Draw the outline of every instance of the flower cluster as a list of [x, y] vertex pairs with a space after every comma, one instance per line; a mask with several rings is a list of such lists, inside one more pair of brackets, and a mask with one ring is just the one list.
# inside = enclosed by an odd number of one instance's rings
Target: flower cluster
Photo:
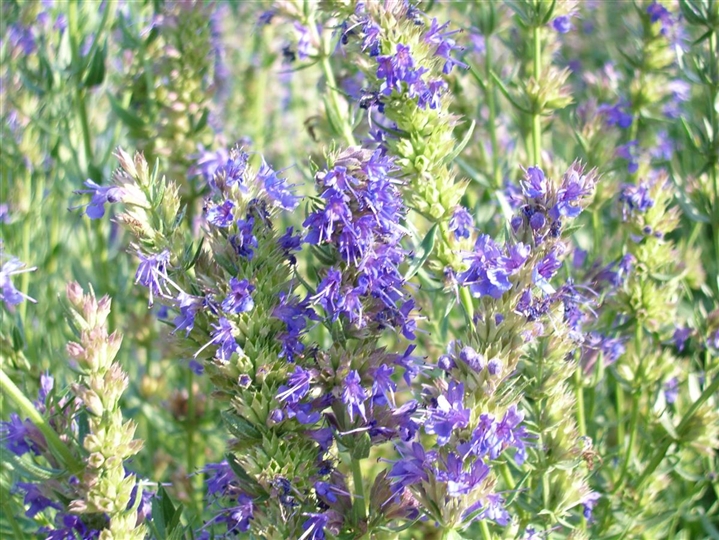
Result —
[[393, 488], [398, 496], [408, 489], [421, 505], [444, 529], [463, 529], [475, 520], [490, 519], [500, 525], [507, 525], [511, 518], [502, 505], [502, 496], [492, 491], [495, 481], [490, 465], [507, 448], [515, 448], [515, 461], [520, 465], [524, 462], [527, 434], [522, 423], [523, 415], [513, 404], [499, 417], [486, 412], [480, 412], [480, 403], [464, 384], [455, 378], [464, 379], [466, 374], [458, 365], [462, 365], [477, 375], [482, 374], [499, 382], [502, 378], [494, 362], [486, 363], [483, 357], [471, 347], [457, 343], [453, 351], [441, 357], [438, 364], [447, 374], [448, 379], [437, 382], [427, 397], [428, 404], [422, 425], [426, 434], [435, 436], [438, 449], [428, 450], [420, 441], [398, 447], [401, 458], [395, 461], [387, 476], [393, 480]]
[[342, 315], [359, 329], [370, 324], [381, 328], [387, 326], [398, 328], [409, 339], [413, 339], [414, 320], [409, 316], [414, 304], [403, 292], [404, 280], [399, 267], [406, 254], [399, 242], [406, 233], [400, 223], [406, 212], [399, 193], [400, 182], [392, 175], [396, 169], [392, 159], [379, 150], [373, 151], [355, 147], [347, 149], [331, 159], [332, 166], [316, 175], [316, 183], [322, 191], [323, 207], [311, 213], [303, 224], [308, 229], [305, 242], [319, 247], [328, 246], [340, 258], [340, 264], [329, 269], [318, 286], [313, 302], [322, 306], [328, 317], [334, 321]]
[[[46, 525], [40, 530], [52, 539], [72, 538], [133, 540], [145, 537], [146, 529], [143, 523], [149, 516], [148, 504], [150, 493], [141, 491], [135, 476], [125, 469], [127, 461], [140, 450], [143, 442], [133, 439], [135, 428], [133, 421], [124, 422], [119, 407], [119, 401], [127, 387], [127, 376], [114, 359], [122, 340], [118, 333], [108, 334], [107, 321], [111, 303], [108, 297], [97, 300], [93, 293], [85, 295], [79, 285], [72, 283], [66, 287], [72, 321], [80, 336], [80, 343], [71, 342], [66, 346], [74, 368], [81, 372], [81, 382], [73, 385], [71, 396], [61, 396], [52, 377], [45, 375], [41, 376], [40, 389], [33, 407], [46, 423], [42, 427], [13, 413], [9, 422], [0, 423], [4, 446], [17, 457], [29, 454], [42, 458], [59, 472], [50, 479], [18, 482], [14, 490], [24, 494], [24, 502], [28, 507], [25, 514], [31, 518], [43, 513]], [[80, 423], [84, 419], [85, 424], [81, 447], [67, 442], [79, 439]], [[57, 445], [64, 450], [59, 454]]]
[[12, 276], [36, 270], [36, 267], [26, 268], [26, 265], [18, 259], [13, 257], [3, 263], [0, 269], [0, 300], [2, 300], [6, 307], [11, 307], [16, 305], [25, 300], [32, 302], [37, 301], [31, 298], [16, 288], [12, 281]]
[[[465, 183], [456, 182], [446, 163], [446, 157], [456, 149], [452, 133], [456, 120], [448, 111], [449, 87], [445, 79], [455, 66], [468, 67], [456, 57], [462, 49], [454, 39], [458, 31], [448, 30], [449, 23], [440, 24], [436, 18], [427, 23], [421, 13], [408, 3], [398, 2], [385, 5], [374, 3], [359, 3], [355, 12], [350, 15], [345, 36], [348, 41], [356, 36], [359, 47], [359, 66], [372, 86], [365, 95], [376, 108], [375, 121], [382, 127], [387, 127], [388, 134], [382, 133], [383, 144], [390, 155], [396, 156], [395, 162], [404, 177], [408, 178], [404, 191], [408, 205], [429, 216], [435, 222], [450, 221], [464, 191]], [[462, 233], [456, 237], [444, 228], [431, 260], [439, 259], [436, 270], [461, 264], [455, 254], [458, 238], [466, 238]]]

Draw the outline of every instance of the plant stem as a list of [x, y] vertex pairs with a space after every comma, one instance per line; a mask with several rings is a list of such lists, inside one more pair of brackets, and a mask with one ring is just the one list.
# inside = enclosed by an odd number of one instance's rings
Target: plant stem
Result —
[[360, 460], [353, 457], [351, 460], [351, 464], [354, 484], [354, 497], [353, 508], [356, 522], [358, 524], [365, 520], [366, 516], [366, 500], [364, 494], [363, 478]]
[[[33, 266], [30, 260], [30, 237], [32, 224], [35, 220], [29, 214], [23, 223], [22, 242], [22, 261], [29, 266]], [[23, 272], [20, 276], [20, 291], [24, 294], [28, 294], [30, 272]], [[26, 332], [28, 327], [25, 325], [27, 308], [28, 301], [23, 301], [18, 307], [19, 315]], [[32, 203], [28, 206], [29, 210], [28, 214], [33, 213], [36, 206]], [[33, 198], [33, 193], [30, 189], [30, 197]]]
[[492, 69], [492, 64], [491, 35], [485, 36], [485, 75], [486, 79], [485, 86], [486, 96], [489, 113], [488, 127], [492, 152], [492, 176], [495, 188], [500, 189], [502, 182], [502, 178], [501, 171], [499, 167], [499, 152], [496, 131], [496, 107], [494, 81], [491, 75]]
[[638, 360], [638, 363], [634, 378], [634, 386], [631, 398], [631, 416], [629, 430], [629, 442], [627, 446], [620, 477], [617, 486], [623, 485], [627, 476], [629, 464], [633, 453], [638, 429], [639, 410], [640, 406], [639, 400], [641, 393], [641, 387], [643, 375], [643, 359], [641, 343], [642, 337], [642, 328], [641, 323], [637, 321], [635, 336], [635, 354]]
[[581, 365], [578, 364], [574, 375], [575, 393], [577, 404], [577, 418], [578, 428], [581, 436], [586, 436], [586, 425], [585, 412], [584, 397], [582, 381], [582, 370]]
[[335, 118], [340, 121], [341, 134], [348, 145], [355, 146], [356, 142], [350, 125], [346, 116], [341, 110], [337, 96], [337, 85], [333, 70], [329, 60], [330, 56], [329, 49], [329, 43], [323, 39], [318, 30], [313, 14], [308, 17], [308, 22], [307, 26], [312, 34], [312, 40], [319, 44], [320, 64], [326, 80], [328, 103], [333, 110]]
[[[535, 104], [535, 108], [532, 115], [532, 134], [533, 148], [534, 164], [541, 167], [541, 130], [540, 111], [536, 109], [539, 106]], [[538, 25], [533, 28], [533, 74], [538, 85], [541, 72], [541, 29]]]
[[617, 444], [619, 447], [623, 446], [625, 437], [625, 431], [622, 416], [625, 409], [624, 406], [624, 392], [619, 380], [615, 380], [616, 402], [616, 411], [617, 433]]
[[503, 463], [500, 468], [500, 472], [506, 486], [506, 491], [513, 491], [515, 487], [512, 474], [507, 463]]
[[482, 538], [485, 540], [491, 540], [492, 536], [487, 523], [485, 519], [483, 519], [479, 521], [481, 534], [482, 534]]
[[192, 502], [193, 508], [199, 517], [201, 513], [202, 475], [196, 474], [196, 460], [195, 443], [196, 439], [195, 434], [197, 423], [195, 397], [193, 388], [194, 382], [194, 373], [191, 369], [187, 369], [186, 381], [186, 385], [188, 393], [188, 404], [186, 421], [185, 425], [186, 429], [187, 444], [187, 453], [186, 457], [187, 463], [187, 473], [194, 481], [193, 483], [195, 488], [193, 491]]
[[474, 312], [471, 294], [468, 287], [460, 287], [460, 300], [465, 312], [468, 319], [468, 323], [472, 323]]
[[63, 465], [72, 473], [76, 473], [82, 470], [83, 466], [72, 454], [66, 444], [61, 441], [58, 435], [38, 411], [32, 403], [7, 375], [0, 367], [0, 390], [16, 404], [19, 409], [39, 430], [43, 435], [49, 447], [58, 458]]
[[549, 510], [550, 495], [550, 491], [549, 472], [545, 471], [542, 475], [542, 485], [543, 507], [545, 510]]
[[713, 211], [713, 215], [712, 224], [716, 266], [716, 275], [713, 285], [719, 294], [719, 176], [718, 172], [719, 166], [719, 155], [717, 155], [717, 142], [719, 139], [717, 116], [715, 108], [718, 99], [719, 87], [719, 75], [717, 72], [717, 64], [719, 61], [717, 47], [717, 31], [712, 31], [709, 38], [709, 59], [712, 71], [711, 78], [712, 82], [709, 89], [709, 121], [712, 131], [712, 149], [710, 151], [715, 153], [707, 157], [711, 166], [710, 172], [714, 198], [712, 207]]
[[89, 167], [93, 162], [93, 153], [86, 107], [85, 100], [85, 93], [82, 87], [82, 79], [85, 70], [79, 54], [77, 0], [70, 0], [68, 7], [68, 23], [70, 35], [72, 65], [74, 69], [74, 76], [73, 85], [75, 106], [79, 119], [82, 133], [83, 143], [85, 154], [85, 165], [89, 171]]

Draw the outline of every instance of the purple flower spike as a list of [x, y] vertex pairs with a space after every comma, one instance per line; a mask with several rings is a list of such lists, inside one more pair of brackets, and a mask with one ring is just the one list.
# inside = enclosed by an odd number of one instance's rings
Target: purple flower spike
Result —
[[394, 406], [395, 404], [394, 393], [397, 389], [397, 384], [390, 378], [394, 371], [394, 367], [386, 365], [381, 365], [374, 371], [373, 378], [372, 395], [374, 402], [380, 405], [384, 405], [389, 402]]
[[[285, 179], [279, 177], [277, 173], [269, 166], [263, 158], [262, 164], [256, 178], [262, 183], [267, 194], [272, 201], [281, 209], [291, 211], [295, 209], [299, 203], [299, 198], [289, 190], [291, 186], [287, 184]], [[301, 53], [299, 58], [303, 59]]]
[[329, 517], [324, 514], [319, 514], [309, 513], [304, 515], [308, 516], [309, 518], [302, 526], [304, 533], [300, 536], [300, 540], [325, 540], [326, 536], [325, 537], [324, 529], [327, 525], [329, 521]]
[[37, 435], [37, 430], [33, 424], [28, 420], [22, 421], [20, 417], [15, 413], [11, 413], [9, 422], [0, 422], [0, 436], [3, 443], [6, 448], [15, 455], [20, 456], [30, 452], [39, 455], [40, 449], [33, 440], [33, 435]]
[[254, 222], [254, 218], [250, 217], [246, 220], [239, 219], [237, 222], [238, 233], [230, 238], [230, 242], [238, 256], [252, 259], [254, 254], [254, 250], [258, 245], [257, 237], [253, 234]]
[[665, 383], [663, 388], [666, 401], [669, 405], [675, 403], [679, 393], [679, 383], [677, 377], [673, 377]]
[[25, 491], [24, 504], [29, 505], [29, 509], [25, 512], [26, 516], [31, 518], [35, 516], [39, 513], [48, 508], [54, 508], [60, 510], [60, 505], [47, 498], [38, 485], [29, 483], [19, 482], [17, 484], [17, 489]]
[[463, 384], [452, 381], [450, 384], [446, 395], [440, 395], [437, 399], [437, 406], [429, 409], [430, 414], [424, 426], [427, 434], [433, 435], [437, 435], [437, 445], [442, 446], [448, 443], [454, 430], [467, 427], [469, 420], [470, 410], [463, 407], [463, 402], [464, 388]]
[[105, 213], [104, 205], [107, 203], [113, 203], [120, 202], [124, 194], [124, 190], [117, 186], [101, 186], [89, 179], [83, 184], [90, 189], [74, 191], [77, 194], [92, 194], [91, 202], [86, 206], [86, 215], [92, 219], [99, 219], [103, 217]]
[[488, 502], [486, 510], [480, 515], [479, 519], [489, 519], [495, 521], [498, 525], [505, 526], [509, 524], [511, 517], [504, 507], [502, 497], [498, 494], [490, 494], [487, 496]]
[[455, 238], [469, 238], [470, 233], [474, 226], [474, 220], [467, 210], [461, 206], [456, 206], [449, 223], [449, 230], [454, 233]]
[[548, 182], [541, 168], [537, 167], [529, 167], [526, 172], [525, 180], [521, 182], [523, 194], [527, 197], [541, 199], [547, 194], [548, 188]]
[[569, 32], [572, 28], [571, 20], [569, 16], [563, 15], [555, 18], [552, 24], [553, 28], [560, 34], [565, 34]]
[[139, 252], [140, 263], [137, 270], [134, 283], [138, 283], [148, 288], [150, 293], [149, 305], [154, 304], [154, 295], [167, 296], [164, 287], [168, 278], [167, 273], [167, 269], [170, 259], [170, 253], [167, 249], [158, 254], [151, 254], [146, 256]]
[[352, 370], [345, 379], [342, 394], [342, 401], [347, 407], [347, 411], [349, 415], [350, 422], [354, 422], [354, 417], [357, 413], [367, 422], [366, 413], [364, 402], [367, 400], [367, 393], [361, 385], [361, 380], [359, 374], [356, 370]]
[[599, 107], [598, 112], [605, 115], [607, 126], [617, 126], [622, 129], [626, 129], [630, 127], [633, 122], [633, 116], [626, 101], [621, 101], [614, 105], [603, 104]]
[[395, 462], [387, 477], [394, 479], [397, 487], [402, 488], [416, 484], [423, 481], [428, 481], [428, 476], [427, 471], [431, 469], [427, 465], [427, 457], [421, 444], [414, 442], [409, 450], [408, 455], [403, 455], [402, 459]]
[[233, 218], [232, 210], [234, 207], [234, 202], [227, 200], [220, 205], [215, 205], [207, 209], [207, 220], [213, 225], [217, 227], [226, 228], [232, 224]]
[[6, 306], [14, 306], [25, 300], [35, 303], [36, 300], [19, 291], [14, 285], [11, 280], [12, 276], [36, 270], [37, 267], [25, 268], [25, 264], [16, 258], [12, 258], [4, 263], [0, 269], [0, 299], [4, 302]]
[[251, 294], [256, 288], [245, 279], [239, 280], [233, 277], [230, 281], [230, 292], [222, 304], [223, 311], [230, 313], [240, 313], [249, 311], [253, 309], [254, 303]]
[[636, 210], [641, 213], [645, 212], [650, 208], [654, 206], [654, 202], [649, 193], [650, 187], [647, 183], [642, 183], [638, 185], [626, 184], [620, 196], [620, 202], [624, 203], [624, 211], [626, 216], [627, 211], [631, 212]]
[[582, 503], [583, 507], [583, 514], [585, 518], [590, 522], [592, 518], [592, 511], [597, 502], [602, 496], [598, 493], [594, 492], [590, 492], [585, 498]]
[[459, 358], [463, 362], [473, 370], [479, 372], [484, 368], [486, 362], [484, 357], [474, 349], [470, 346], [466, 346], [460, 351]]
[[467, 69], [468, 66], [462, 62], [450, 56], [453, 51], [462, 51], [463, 47], [457, 45], [454, 39], [449, 37], [459, 32], [459, 30], [444, 32], [443, 31], [449, 24], [448, 22], [440, 25], [434, 17], [429, 28], [423, 39], [427, 44], [437, 46], [434, 55], [445, 60], [445, 64], [443, 68], [443, 73], [449, 74], [454, 66], [457, 65], [463, 68]]
[[175, 329], [173, 333], [184, 330], [186, 335], [187, 337], [194, 327], [195, 317], [196, 315], [205, 304], [204, 298], [193, 296], [181, 291], [176, 299], [180, 309], [180, 313], [174, 320]]
[[310, 383], [312, 380], [312, 375], [310, 371], [306, 370], [299, 366], [295, 366], [295, 371], [288, 377], [288, 385], [281, 385], [278, 391], [277, 399], [284, 402], [285, 401], [291, 404], [298, 403], [303, 397], [307, 395], [310, 389]]
[[228, 362], [234, 353], [241, 353], [242, 349], [235, 339], [233, 332], [233, 328], [230, 322], [225, 317], [220, 317], [217, 325], [211, 324], [215, 331], [211, 333], [212, 339], [195, 353], [195, 358], [207, 347], [214, 344], [219, 345], [215, 357], [224, 362]]
[[469, 471], [464, 471], [462, 458], [455, 453], [451, 452], [444, 461], [445, 470], [438, 470], [436, 474], [438, 480], [447, 484], [447, 494], [451, 497], [456, 497], [468, 494], [478, 487], [481, 482], [488, 476], [490, 469], [481, 459], [475, 460], [470, 467]]
[[678, 327], [674, 332], [673, 337], [673, 341], [677, 351], [681, 353], [684, 349], [687, 341], [692, 333], [692, 329], [688, 327]]

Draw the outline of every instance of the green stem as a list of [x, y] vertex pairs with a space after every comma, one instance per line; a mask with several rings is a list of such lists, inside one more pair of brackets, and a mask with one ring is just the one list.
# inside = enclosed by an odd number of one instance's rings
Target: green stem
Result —
[[471, 294], [468, 287], [460, 287], [460, 300], [465, 311], [469, 323], [471, 323], [473, 319], [474, 312], [472, 299]]
[[187, 441], [188, 445], [187, 452], [187, 462], [188, 474], [193, 474], [195, 462], [194, 454], [195, 401], [193, 387], [194, 374], [191, 369], [187, 369], [186, 385], [188, 393], [187, 433]]
[[550, 494], [550, 489], [549, 472], [545, 471], [542, 476], [542, 485], [543, 507], [545, 510], [549, 510]]
[[507, 463], [503, 463], [500, 468], [500, 472], [505, 484], [506, 491], [510, 492], [514, 490], [515, 486], [512, 474]]
[[582, 380], [583, 375], [581, 365], [577, 365], [574, 376], [575, 389], [575, 393], [577, 404], [577, 418], [578, 428], [581, 436], [586, 436], [586, 422], [585, 415], [584, 394]]
[[[30, 259], [30, 238], [32, 223], [36, 222], [31, 216], [36, 206], [31, 199], [28, 215], [23, 225], [22, 248], [22, 262], [32, 267]], [[30, 272], [25, 272], [20, 275], [20, 291], [24, 294], [28, 294]], [[28, 301], [23, 301], [18, 305], [19, 316], [27, 333], [26, 316]], [[33, 198], [33, 193], [30, 189], [30, 197]]]
[[[536, 103], [532, 116], [532, 134], [533, 148], [534, 164], [541, 167], [541, 123], [540, 112]], [[533, 75], [538, 84], [541, 74], [541, 29], [538, 25], [533, 28]]]
[[347, 119], [347, 115], [342, 112], [337, 97], [337, 85], [333, 70], [329, 60], [330, 56], [329, 49], [329, 43], [319, 34], [313, 13], [308, 18], [308, 28], [312, 34], [312, 38], [320, 47], [320, 63], [326, 82], [329, 105], [333, 110], [335, 118], [340, 121], [341, 134], [349, 146], [356, 146], [356, 141], [353, 134], [352, 127]]
[[194, 481], [195, 488], [192, 498], [193, 509], [199, 516], [201, 512], [201, 500], [197, 498], [201, 493], [202, 475], [196, 474], [195, 445], [196, 412], [195, 397], [193, 389], [194, 379], [194, 373], [191, 369], [187, 369], [186, 381], [186, 385], [188, 393], [188, 402], [187, 415], [185, 423], [186, 431], [186, 448], [187, 473]]
[[615, 380], [616, 402], [616, 411], [617, 433], [617, 444], [620, 448], [624, 445], [624, 440], [626, 435], [622, 416], [625, 409], [624, 404], [624, 392], [619, 380]]
[[592, 214], [593, 241], [593, 251], [595, 256], [600, 255], [602, 231], [601, 233], [600, 211], [600, 207], [594, 207]]
[[85, 100], [85, 93], [82, 87], [82, 80], [85, 69], [81, 64], [81, 60], [79, 54], [77, 1], [69, 1], [68, 10], [68, 23], [70, 36], [72, 65], [74, 70], [74, 96], [76, 111], [80, 121], [81, 128], [86, 161], [85, 165], [88, 167], [93, 163], [93, 153], [86, 107]]
[[634, 386], [631, 398], [631, 416], [629, 430], [629, 442], [627, 446], [620, 477], [617, 486], [623, 485], [627, 476], [629, 464], [633, 453], [637, 435], [640, 403], [639, 404], [643, 374], [642, 336], [642, 326], [638, 320], [635, 335], [635, 354], [637, 357], [638, 363], [634, 378]]
[[716, 275], [713, 285], [719, 295], [719, 175], [718, 171], [719, 167], [719, 157], [717, 151], [719, 138], [717, 116], [715, 109], [719, 91], [719, 76], [717, 73], [717, 65], [719, 61], [717, 50], [717, 31], [712, 31], [709, 40], [709, 57], [712, 68], [712, 83], [709, 90], [710, 95], [709, 120], [712, 130], [713, 143], [711, 147], [714, 154], [709, 156], [711, 167], [710, 173], [711, 177], [713, 192], [713, 217], [712, 224], [716, 266]]
[[495, 188], [500, 190], [502, 183], [502, 178], [501, 171], [499, 167], [499, 152], [496, 131], [496, 107], [494, 81], [491, 75], [492, 69], [492, 60], [491, 35], [485, 36], [485, 74], [486, 80], [485, 84], [487, 104], [489, 111], [489, 123], [488, 127], [492, 152], [492, 175]]
[[353, 508], [356, 521], [358, 525], [366, 519], [366, 501], [364, 493], [363, 478], [361, 466], [361, 460], [352, 457], [351, 463], [354, 485], [354, 497]]
[[[695, 401], [683, 417], [676, 430], [677, 436], [681, 437], [684, 430], [699, 408], [711, 397], [719, 390], [719, 377], [717, 377], [703, 392], [697, 401]], [[642, 488], [644, 483], [659, 465], [664, 458], [671, 444], [678, 441], [669, 438], [664, 443], [657, 451], [637, 482], [636, 487], [637, 492]]]
[[482, 534], [482, 538], [485, 540], [491, 540], [492, 536], [488, 525], [486, 520], [484, 519], [483, 519], [479, 521], [481, 534]]
[[52, 428], [46, 420], [37, 410], [32, 403], [7, 375], [2, 368], [0, 371], [0, 388], [4, 394], [12, 400], [23, 414], [35, 425], [43, 435], [49, 447], [60, 461], [67, 469], [70, 473], [76, 473], [83, 469], [82, 463], [73, 456], [66, 444], [61, 441], [58, 435]]

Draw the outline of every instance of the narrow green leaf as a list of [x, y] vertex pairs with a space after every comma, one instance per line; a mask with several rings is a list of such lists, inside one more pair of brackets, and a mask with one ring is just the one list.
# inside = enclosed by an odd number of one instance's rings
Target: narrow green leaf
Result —
[[108, 91], [107, 96], [113, 111], [126, 126], [131, 129], [143, 129], [145, 126], [145, 122], [138, 116], [126, 109], [122, 107], [121, 103], [110, 93]]
[[532, 111], [521, 105], [515, 100], [503, 82], [494, 72], [495, 71], [490, 71], [490, 74], [497, 85], [502, 94], [507, 98], [513, 106], [522, 112], [529, 115], [533, 114]]
[[446, 162], [451, 163], [464, 149], [470, 140], [476, 125], [476, 122], [473, 120], [470, 127], [465, 135], [463, 139], [457, 146], [454, 151], [445, 158]]
[[434, 224], [427, 233], [425, 237], [420, 245], [418, 250], [409, 266], [404, 278], [406, 280], [411, 279], [419, 270], [424, 264], [434, 249], [437, 227], [438, 229], [438, 224]]
[[90, 62], [83, 86], [87, 88], [91, 88], [102, 84], [104, 80], [106, 72], [105, 65], [107, 50], [107, 46], [106, 43], [101, 47], [96, 48]]

